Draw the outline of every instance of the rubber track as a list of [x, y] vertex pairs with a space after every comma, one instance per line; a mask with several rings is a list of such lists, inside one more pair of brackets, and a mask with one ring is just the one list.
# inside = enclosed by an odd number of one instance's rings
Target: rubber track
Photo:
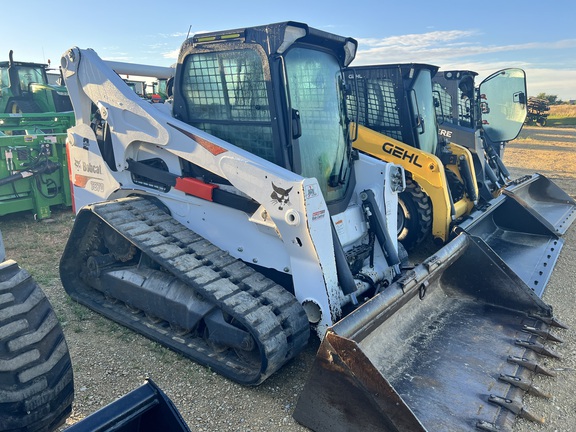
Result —
[[[213, 303], [242, 323], [251, 333], [258, 342], [263, 363], [254, 370], [245, 362], [229, 354], [216, 352], [199, 337], [175, 335], [167, 324], [154, 324], [144, 316], [127, 312], [123, 306], [113, 314], [115, 319], [234, 380], [244, 384], [259, 384], [297, 354], [306, 346], [309, 336], [309, 323], [301, 306], [293, 296], [282, 287], [222, 250], [178, 222], [152, 202], [143, 198], [127, 198], [92, 206], [92, 212], [112, 227], [163, 268], [192, 288], [201, 297]], [[107, 304], [107, 309], [117, 307]], [[87, 240], [90, 245], [94, 240]]]
[[37, 432], [52, 431], [67, 418], [71, 411], [73, 396], [73, 377], [71, 360], [61, 327], [56, 316], [43, 292], [30, 275], [12, 260], [0, 264], [0, 430], [14, 432]]

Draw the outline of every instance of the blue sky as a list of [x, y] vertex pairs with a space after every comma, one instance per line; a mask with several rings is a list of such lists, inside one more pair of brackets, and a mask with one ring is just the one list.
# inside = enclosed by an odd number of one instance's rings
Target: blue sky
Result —
[[281, 2], [256, 0], [233, 2], [228, 0], [172, 2], [168, 1], [113, 1], [85, 2], [66, 0], [51, 2], [28, 0], [25, 6], [18, 2], [3, 2], [0, 32], [0, 60], [7, 59], [9, 49], [13, 49], [15, 60], [45, 62], [49, 59], [58, 66], [60, 57], [69, 47], [93, 48], [103, 59], [158, 65], [169, 65], [175, 62], [178, 50], [190, 29], [191, 34], [204, 31], [230, 29], [289, 20], [301, 21], [319, 29], [356, 38], [359, 42], [359, 50], [354, 64], [418, 62], [435, 64], [443, 69], [470, 69], [479, 72], [482, 78], [503, 67], [520, 67], [526, 70], [529, 96], [541, 93], [554, 94], [564, 100], [576, 99], [576, 4], [571, 0], [558, 0], [546, 3], [533, 0], [483, 0], [470, 2], [430, 0], [395, 1], [383, 0], [330, 1], [296, 0]]

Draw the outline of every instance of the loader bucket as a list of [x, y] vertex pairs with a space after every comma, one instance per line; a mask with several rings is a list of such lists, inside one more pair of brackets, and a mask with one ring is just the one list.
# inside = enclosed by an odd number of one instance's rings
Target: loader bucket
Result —
[[152, 380], [147, 380], [145, 384], [99, 410], [77, 423], [66, 429], [69, 432], [154, 432], [158, 431], [167, 432], [190, 432], [190, 430], [171, 401]]
[[537, 174], [530, 176], [525, 176], [515, 181], [503, 190], [504, 194], [520, 203], [537, 218], [550, 225], [550, 227], [561, 235], [565, 233], [569, 227], [576, 218], [576, 201], [558, 186], [553, 182], [544, 176]]
[[[508, 267], [531, 289], [541, 298], [563, 245], [564, 241], [554, 229], [531, 209], [518, 200], [512, 199], [506, 195], [501, 195], [488, 203], [487, 207], [470, 214], [467, 220], [455, 227], [454, 232], [459, 233], [464, 232], [478, 240], [484, 242], [488, 253], [492, 256], [492, 260], [500, 266]], [[486, 271], [482, 267], [478, 267], [478, 271]]]
[[[524, 391], [536, 392], [529, 384], [534, 371], [544, 371], [536, 362], [536, 353], [525, 346], [538, 346], [535, 350], [552, 355], [526, 329], [537, 328], [547, 335], [550, 322], [554, 322], [551, 309], [508, 268], [493, 262], [483, 242], [462, 233], [434, 255], [329, 329], [320, 346], [309, 377], [293, 414], [297, 421], [315, 431], [431, 431], [506, 430], [513, 424], [516, 414], [540, 422], [541, 418], [529, 413], [520, 403]], [[523, 383], [520, 387], [512, 386], [510, 382]]]

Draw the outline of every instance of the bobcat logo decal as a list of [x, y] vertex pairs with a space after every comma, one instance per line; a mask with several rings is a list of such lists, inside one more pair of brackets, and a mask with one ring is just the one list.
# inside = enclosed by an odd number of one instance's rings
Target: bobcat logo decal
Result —
[[78, 160], [74, 159], [74, 165], [77, 170], [80, 170], [81, 168], [81, 160]]
[[290, 205], [289, 194], [292, 189], [292, 186], [288, 189], [284, 189], [277, 186], [272, 183], [273, 191], [270, 196], [273, 203], [278, 205], [278, 210], [283, 210], [284, 206]]

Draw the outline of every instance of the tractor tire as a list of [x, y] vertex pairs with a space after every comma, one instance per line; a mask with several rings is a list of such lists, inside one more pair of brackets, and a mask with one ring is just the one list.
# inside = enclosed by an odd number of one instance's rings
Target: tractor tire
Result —
[[546, 125], [547, 121], [548, 120], [544, 117], [540, 117], [539, 119], [538, 117], [537, 123], [540, 127], [544, 127]]
[[406, 178], [406, 189], [399, 194], [398, 219], [398, 239], [402, 244], [406, 250], [410, 251], [427, 238], [431, 231], [432, 219], [432, 205], [428, 196], [424, 193], [419, 185], [410, 178]]
[[10, 102], [7, 108], [7, 113], [17, 114], [26, 113], [37, 113], [41, 111], [37, 104], [31, 101], [25, 100], [19, 100]]
[[4, 432], [48, 432], [54, 430], [63, 423], [71, 412], [74, 392], [71, 359], [61, 326], [47, 298], [28, 272], [20, 268], [14, 260], [8, 260], [0, 264], [0, 429]]

